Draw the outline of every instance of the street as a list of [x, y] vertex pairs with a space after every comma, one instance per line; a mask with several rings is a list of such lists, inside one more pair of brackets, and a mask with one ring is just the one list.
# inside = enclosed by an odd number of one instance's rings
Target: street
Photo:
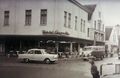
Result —
[[[60, 60], [55, 64], [44, 64], [39, 62], [23, 63], [20, 62], [16, 60], [16, 61], [12, 62], [8, 61], [10, 62], [1, 62], [0, 65], [0, 78], [92, 78], [90, 71], [90, 65], [87, 61], [83, 61], [79, 59], [73, 60]], [[104, 63], [117, 62], [119, 62], [120, 60], [117, 59], [117, 56], [111, 58], [110, 57], [108, 58], [103, 59], [105, 60], [99, 61], [95, 61], [95, 62], [97, 66], [99, 71], [99, 69], [100, 65]]]

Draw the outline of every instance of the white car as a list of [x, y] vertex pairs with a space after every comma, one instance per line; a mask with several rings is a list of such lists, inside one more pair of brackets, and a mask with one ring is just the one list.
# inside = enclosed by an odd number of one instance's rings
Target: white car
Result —
[[26, 53], [22, 54], [20, 54], [18, 55], [18, 59], [25, 61], [23, 62], [28, 62], [32, 60], [33, 61], [43, 61], [48, 64], [49, 63], [53, 63], [57, 61], [58, 59], [58, 55], [56, 54], [47, 54], [49, 53], [45, 52], [45, 49], [29, 49]]

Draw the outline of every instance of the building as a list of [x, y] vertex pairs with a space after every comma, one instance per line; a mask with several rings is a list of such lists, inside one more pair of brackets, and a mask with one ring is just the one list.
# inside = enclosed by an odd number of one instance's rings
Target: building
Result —
[[[10, 52], [11, 51], [24, 51], [29, 49], [30, 48], [40, 48], [51, 49], [51, 47], [55, 49], [56, 52], [65, 51], [67, 50], [64, 49], [70, 49], [68, 50], [67, 51], [72, 52], [76, 49], [78, 52], [81, 46], [82, 47], [86, 45], [92, 45], [96, 42], [97, 45], [97, 43], [104, 44], [104, 40], [99, 41], [94, 41], [94, 37], [93, 35], [97, 32], [99, 32], [94, 29], [92, 22], [93, 24], [95, 13], [93, 13], [97, 11], [92, 11], [92, 12], [85, 6], [84, 6], [75, 0], [0, 0], [0, 46], [0, 50], [1, 54], [5, 54]], [[97, 34], [101, 36], [105, 34], [98, 33]], [[101, 20], [98, 21], [101, 22]], [[94, 31], [94, 32], [91, 31], [95, 30]], [[92, 35], [89, 34], [94, 34]]]
[[89, 10], [88, 20], [89, 26], [89, 30], [90, 34], [89, 34], [91, 38], [90, 39], [94, 40], [94, 43], [92, 44], [97, 45], [104, 45], [105, 36], [104, 23], [102, 12], [101, 6], [99, 2], [97, 5], [85, 5], [85, 8], [86, 6]]
[[120, 26], [118, 25], [112, 27], [108, 26], [105, 28], [105, 33], [106, 39], [105, 37], [106, 43], [105, 44], [107, 48], [108, 52], [116, 52], [118, 48], [119, 44], [119, 34]]

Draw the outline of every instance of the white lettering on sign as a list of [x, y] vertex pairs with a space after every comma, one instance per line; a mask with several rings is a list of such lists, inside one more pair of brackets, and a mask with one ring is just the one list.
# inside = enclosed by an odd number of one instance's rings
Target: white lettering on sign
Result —
[[64, 32], [54, 31], [49, 31], [43, 30], [43, 34], [46, 35], [69, 35], [69, 33], [68, 32]]

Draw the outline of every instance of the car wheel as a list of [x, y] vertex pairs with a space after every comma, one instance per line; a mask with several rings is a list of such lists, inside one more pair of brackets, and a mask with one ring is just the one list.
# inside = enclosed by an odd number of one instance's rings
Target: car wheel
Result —
[[50, 64], [50, 59], [47, 58], [43, 61], [47, 64]]
[[24, 60], [25, 63], [28, 63], [29, 61], [28, 57], [27, 59], [26, 57]]

